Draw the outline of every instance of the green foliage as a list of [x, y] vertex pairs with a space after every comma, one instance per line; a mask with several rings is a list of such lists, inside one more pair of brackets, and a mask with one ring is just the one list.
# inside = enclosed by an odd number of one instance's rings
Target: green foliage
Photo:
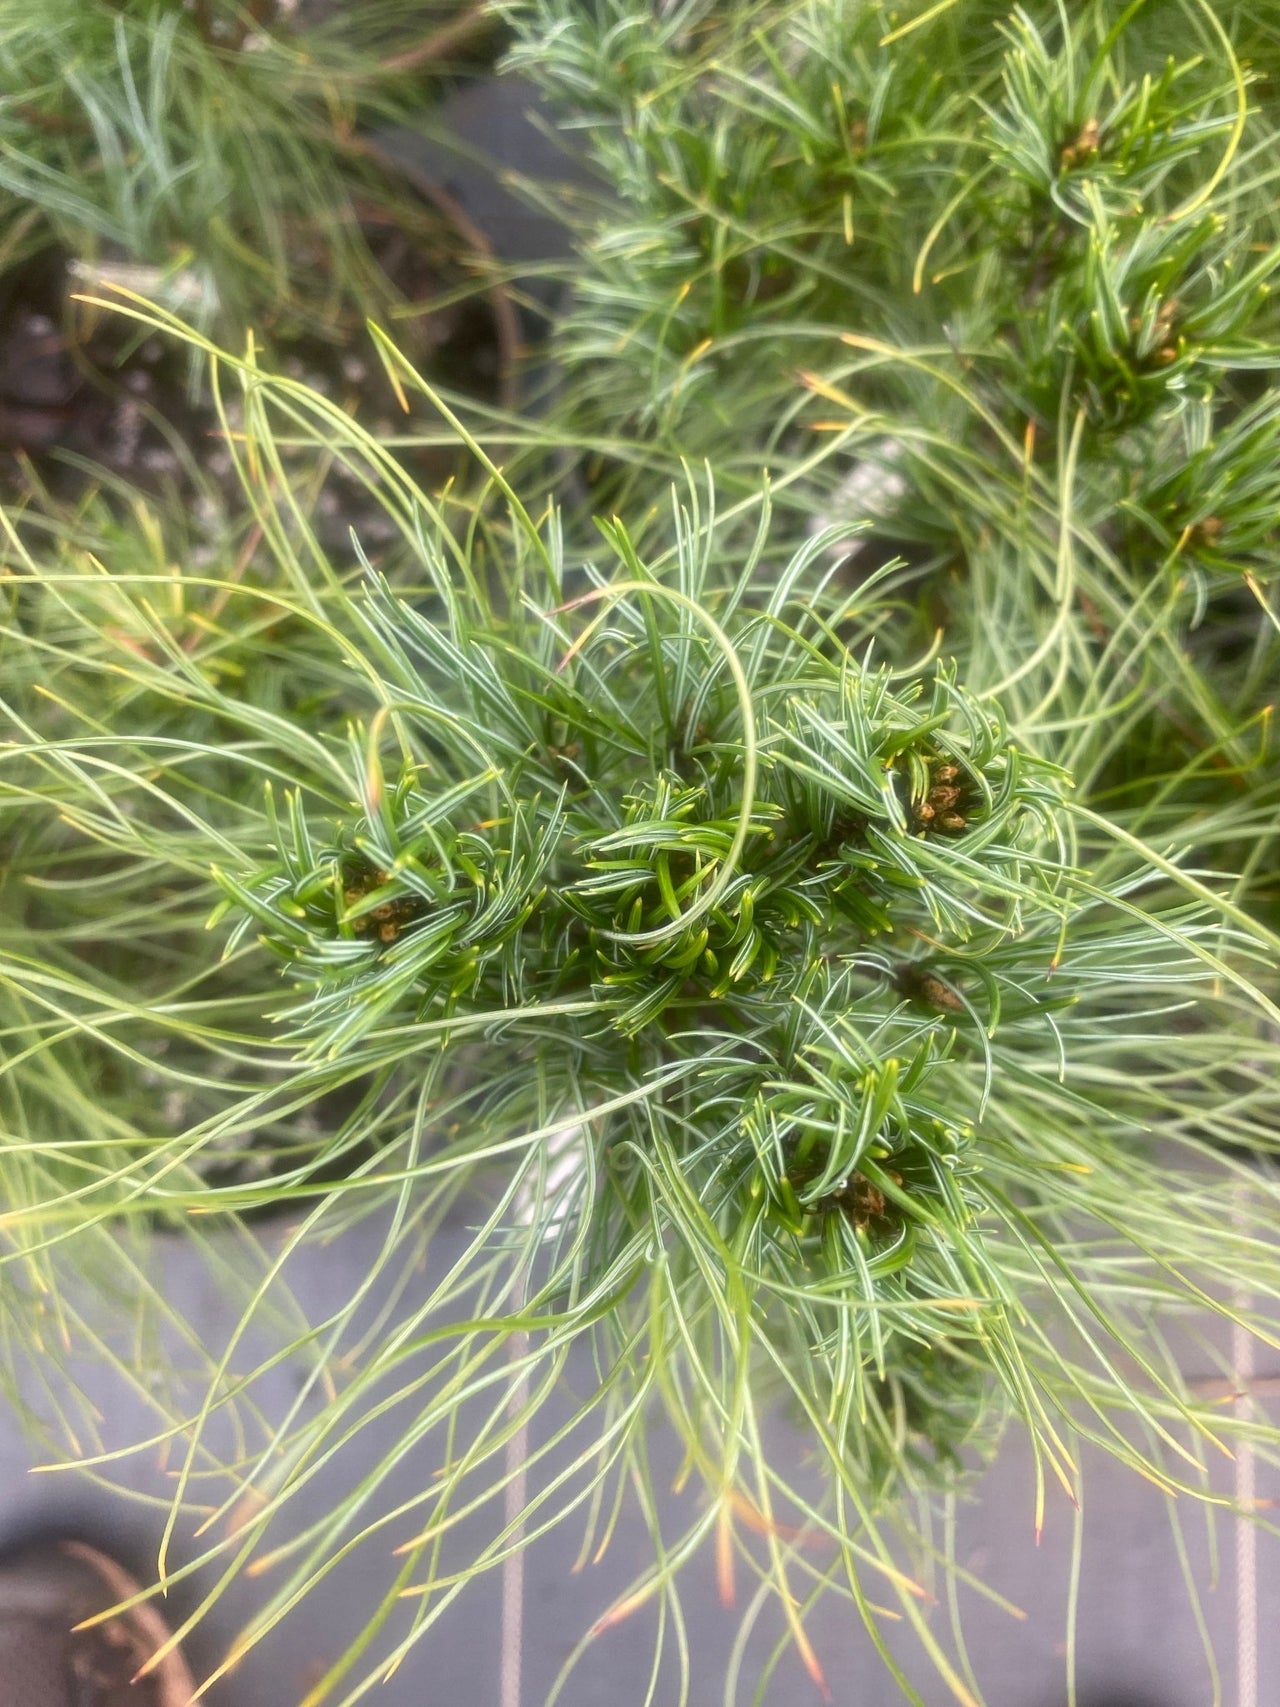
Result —
[[[523, 35], [516, 58], [587, 141], [614, 192], [576, 213], [582, 261], [559, 337], [569, 378], [568, 409], [598, 504], [645, 485], [653, 460], [710, 457], [723, 491], [743, 495], [770, 469], [781, 515], [798, 537], [818, 519], [859, 521], [909, 561], [899, 585], [916, 602], [917, 626], [894, 625], [904, 660], [940, 626], [970, 688], [998, 692], [1014, 721], [1056, 718], [1083, 794], [1114, 785], [1119, 726], [1137, 743], [1124, 768], [1140, 779], [1139, 749], [1175, 740], [1183, 757], [1211, 754], [1274, 802], [1277, 773], [1255, 738], [1280, 666], [1276, 624], [1257, 611], [1276, 566], [1270, 435], [1277, 347], [1270, 281], [1278, 259], [1273, 197], [1276, 109], [1256, 23], [1247, 9], [1171, 0], [1140, 6], [1004, 9], [974, 0], [903, 14], [880, 6], [669, 7], [656, 25], [621, 0], [585, 8], [533, 0], [510, 8]], [[1118, 722], [1078, 718], [1080, 700], [1107, 699]]]
[[[1054, 905], [1037, 845], [1054, 799], [1036, 762], [1018, 751], [1000, 724], [942, 676], [893, 696], [886, 676], [821, 649], [843, 613], [818, 604], [799, 563], [786, 573], [781, 594], [761, 606], [747, 577], [711, 600], [698, 564], [673, 587], [604, 583], [555, 614], [556, 579], [519, 586], [514, 621], [455, 603], [438, 619], [383, 597], [368, 617], [366, 650], [393, 691], [416, 757], [391, 785], [372, 756], [360, 768], [361, 815], [317, 837], [298, 805], [282, 818], [280, 857], [248, 885], [227, 873], [227, 886], [304, 987], [317, 1050], [334, 1050], [371, 1025], [481, 1003], [590, 994], [602, 1020], [630, 1038], [717, 1004], [715, 1029], [736, 1030], [765, 1002], [782, 1018], [821, 977], [825, 960], [885, 933], [941, 933], [956, 944], [1024, 929], [1024, 912]], [[635, 557], [624, 533], [615, 533], [624, 564]], [[714, 615], [722, 600], [733, 614], [726, 631]]]
[[102, 265], [198, 322], [238, 337], [249, 323], [267, 334], [330, 336], [359, 324], [360, 312], [385, 316], [403, 297], [376, 253], [390, 223], [409, 233], [419, 251], [444, 267], [450, 247], [439, 218], [370, 156], [356, 126], [404, 116], [422, 91], [417, 49], [430, 68], [432, 36], [419, 8], [362, 6], [360, 27], [341, 17], [311, 22], [291, 7], [183, 5], [177, 0], [56, 0], [38, 10], [7, 0], [0, 13], [0, 250], [6, 263], [55, 241], [89, 272]]
[[[1269, 1460], [1274, 1438], [1187, 1391], [1170, 1335], [1247, 1284], [1259, 1322], [1280, 1290], [1280, 1271], [1253, 1229], [1274, 1211], [1272, 1183], [1222, 1159], [1221, 1146], [1274, 1143], [1276, 1050], [1253, 977], [1276, 945], [1228, 896], [1082, 805], [1041, 744], [930, 659], [897, 669], [877, 655], [895, 571], [846, 587], [824, 534], [779, 554], [767, 497], [719, 515], [705, 481], [687, 481], [643, 551], [620, 520], [571, 538], [551, 506], [535, 521], [481, 450], [489, 491], [436, 501], [336, 405], [218, 357], [217, 396], [242, 379], [240, 462], [253, 534], [211, 541], [207, 571], [95, 510], [20, 521], [11, 532], [3, 800], [10, 864], [8, 1145], [40, 1159], [8, 1221], [10, 1266], [41, 1262], [63, 1290], [85, 1215], [234, 1217], [258, 1206], [296, 1204], [307, 1238], [377, 1212], [391, 1229], [359, 1298], [294, 1337], [342, 1394], [276, 1429], [254, 1413], [255, 1392], [276, 1361], [233, 1355], [264, 1310], [291, 1311], [277, 1274], [256, 1286], [226, 1359], [194, 1363], [195, 1403], [173, 1391], [163, 1432], [184, 1441], [173, 1522], [199, 1476], [238, 1512], [236, 1530], [172, 1572], [276, 1562], [254, 1641], [350, 1547], [401, 1545], [416, 1612], [406, 1643], [423, 1638], [466, 1582], [497, 1565], [515, 1538], [500, 1518], [488, 1545], [459, 1555], [451, 1537], [509, 1481], [508, 1444], [582, 1350], [599, 1379], [554, 1441], [530, 1447], [527, 1534], [582, 1513], [591, 1553], [629, 1485], [654, 1524], [655, 1559], [626, 1604], [658, 1595], [677, 1618], [680, 1568], [705, 1538], [763, 1580], [815, 1677], [796, 1589], [845, 1595], [885, 1654], [881, 1602], [915, 1628], [944, 1686], [963, 1701], [978, 1688], [922, 1613], [911, 1572], [957, 1568], [932, 1556], [925, 1513], [1014, 1415], [1031, 1434], [1041, 1481], [1073, 1482], [1075, 1436], [1095, 1441], [1171, 1490], [1205, 1491], [1208, 1455], [1239, 1431]], [[298, 1538], [288, 1524], [313, 1467], [390, 1408], [401, 1424], [350, 1500]], [[361, 477], [386, 521], [376, 555], [326, 553], [310, 525], [322, 479]], [[662, 1535], [648, 1444], [661, 1409], [705, 1493], [679, 1538]], [[437, 1284], [402, 1292], [439, 1219], [465, 1190], [477, 1205], [470, 1244]], [[812, 1455], [795, 1469], [766, 1456], [762, 1420], [781, 1403], [806, 1432]], [[377, 1493], [408, 1451], [441, 1465], [410, 1504], [382, 1513]], [[52, 1134], [50, 1100], [24, 1087], [64, 1082], [76, 1062], [75, 1139]], [[381, 1283], [401, 1299], [394, 1331], [370, 1330], [361, 1311]], [[356, 1644], [324, 1685], [336, 1697], [362, 1656]], [[234, 1453], [219, 1456], [214, 1419], [233, 1422]], [[791, 1536], [822, 1535], [822, 1561]]]
[[[657, 31], [620, 1], [571, 15], [553, 3], [522, 8], [525, 63], [574, 108], [619, 195], [588, 232], [590, 268], [564, 338], [571, 360], [609, 356], [596, 380], [596, 404], [663, 411], [659, 423], [673, 429], [683, 415], [723, 424], [747, 362], [781, 393], [800, 362], [815, 360], [845, 332], [908, 347], [938, 346], [939, 381], [972, 394], [972, 432], [990, 411], [1004, 427], [1054, 432], [1080, 408], [1102, 438], [1174, 412], [1183, 392], [1210, 389], [1221, 372], [1264, 352], [1248, 338], [1276, 261], [1269, 245], [1269, 115], [1247, 108], [1244, 77], [1219, 30], [1194, 3], [1145, 7], [1131, 19], [1100, 5], [1077, 10], [1068, 29], [1052, 7], [1033, 17], [968, 2], [899, 29], [879, 6], [780, 9], [769, 32], [747, 17], [691, 5], [670, 9]], [[911, 376], [888, 367], [874, 375], [868, 406], [900, 405]], [[1211, 49], [1175, 63], [1152, 44], [1177, 38]], [[1023, 398], [1027, 360], [1044, 370]]]
[[[582, 255], [558, 340], [566, 373], [549, 415], [479, 445], [385, 338], [378, 344], [409, 409], [403, 442], [382, 446], [343, 408], [131, 301], [125, 320], [203, 353], [244, 514], [34, 506], [8, 524], [0, 797], [6, 1214], [10, 1342], [38, 1351], [47, 1295], [73, 1299], [78, 1236], [109, 1221], [225, 1222], [288, 1205], [302, 1217], [276, 1267], [251, 1281], [225, 1357], [191, 1346], [189, 1381], [157, 1384], [157, 1438], [181, 1443], [171, 1530], [196, 1487], [237, 1522], [170, 1575], [276, 1566], [246, 1642], [257, 1640], [350, 1549], [398, 1547], [404, 1564], [374, 1622], [412, 1601], [405, 1653], [473, 1580], [550, 1524], [581, 1518], [584, 1560], [607, 1543], [628, 1490], [654, 1531], [653, 1564], [583, 1641], [650, 1598], [660, 1603], [654, 1676], [689, 1698], [680, 1572], [704, 1540], [759, 1581], [725, 1685], [733, 1700], [751, 1627], [765, 1604], [819, 1681], [805, 1618], [819, 1593], [843, 1596], [902, 1685], [885, 1626], [909, 1625], [951, 1698], [981, 1699], [975, 1667], [921, 1610], [926, 1579], [954, 1600], [968, 1573], [934, 1538], [934, 1515], [1012, 1421], [1031, 1441], [1040, 1523], [1049, 1481], [1075, 1490], [1081, 1440], [1103, 1448], [1169, 1493], [1216, 1499], [1209, 1467], [1225, 1447], [1280, 1459], [1276, 1429], [1192, 1390], [1175, 1348], [1189, 1334], [1209, 1358], [1225, 1324], [1268, 1341], [1280, 1285], [1274, 1242], [1278, 1059], [1275, 520], [1274, 71], [1256, 14], [1190, 0], [1051, 6], [712, 5], [520, 0], [518, 53], [590, 142], [607, 184], [578, 198]], [[282, 1285], [292, 1249], [372, 1214], [387, 1229], [364, 1285], [321, 1323], [299, 1323]], [[103, 201], [167, 257], [183, 237], [130, 199], [139, 115], [185, 85], [133, 74], [138, 99], [102, 121]], [[241, 80], [286, 46], [232, 40], [206, 11], [107, 10], [114, 61], [136, 18], [176, 61], [181, 40]], [[299, 1491], [389, 1412], [399, 1425], [352, 1495], [301, 1535], [290, 1527]], [[325, 1402], [268, 1422], [255, 1400], [279, 1353], [246, 1349], [271, 1310]], [[664, 1416], [700, 1496], [674, 1537], [660, 1516], [651, 1438]], [[481, 474], [465, 491], [417, 485], [402, 452], [463, 438]], [[458, 1260], [411, 1285], [441, 1220], [465, 1195], [471, 1232]], [[464, 1550], [461, 1524], [489, 1520], [524, 1439], [525, 1509]], [[537, 1435], [543, 1402], [580, 1357], [593, 1378], [554, 1439]], [[356, 1701], [375, 1681], [360, 1638], [311, 1696]], [[771, 1458], [763, 1427], [780, 1406], [805, 1433], [803, 1463]], [[410, 1452], [432, 1465], [410, 1500], [387, 1510], [387, 1482]], [[351, 544], [323, 524], [325, 497], [362, 497]], [[147, 1325], [165, 1331], [165, 1305], [143, 1286]]]
[[1280, 455], [1280, 399], [1270, 390], [1216, 425], [1211, 406], [1189, 407], [1180, 420], [1180, 443], [1167, 458], [1145, 471], [1136, 496], [1124, 506], [1142, 531], [1129, 548], [1136, 553], [1156, 545], [1165, 561], [1176, 557], [1207, 575], [1215, 589], [1225, 591], [1248, 573], [1269, 580], [1274, 576], [1276, 554], [1275, 521], [1280, 494], [1276, 472]]

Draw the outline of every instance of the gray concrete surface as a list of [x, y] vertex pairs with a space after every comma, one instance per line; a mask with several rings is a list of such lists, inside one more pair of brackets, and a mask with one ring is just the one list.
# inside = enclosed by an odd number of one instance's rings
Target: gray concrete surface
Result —
[[[1214, 1696], [1163, 1495], [1096, 1453], [1087, 1462], [1077, 1655], [1082, 1707], [1094, 1699], [1089, 1689], [1120, 1684], [1146, 1687], [1153, 1707], [1206, 1707]], [[1027, 1613], [1021, 1621], [966, 1591], [962, 1607], [969, 1652], [992, 1707], [1065, 1707], [1065, 1641], [1074, 1515], [1065, 1497], [1053, 1495], [1040, 1547], [1032, 1536], [1032, 1471], [1026, 1443], [1015, 1432], [959, 1517], [960, 1559]], [[413, 1531], [408, 1519], [331, 1575], [209, 1695], [214, 1707], [293, 1707], [361, 1625], [396, 1569], [390, 1546]], [[573, 1642], [644, 1564], [648, 1544], [638, 1511], [628, 1508], [604, 1562], [573, 1572], [581, 1531], [574, 1521], [533, 1548], [526, 1567], [522, 1707], [540, 1707]], [[127, 1461], [120, 1476], [149, 1506], [107, 1491], [86, 1476], [29, 1474], [38, 1456], [10, 1418], [0, 1426], [0, 1508], [8, 1534], [35, 1522], [57, 1523], [120, 1542], [136, 1557], [153, 1556], [163, 1502], [172, 1487], [173, 1458], [152, 1450]], [[381, 1707], [499, 1707], [500, 1581], [496, 1575], [474, 1587], [373, 1696]], [[656, 1620], [650, 1609], [611, 1629], [591, 1646], [561, 1699], [565, 1707], [640, 1707], [645, 1697]], [[901, 1698], [848, 1609], [833, 1600], [817, 1608], [809, 1626], [838, 1707], [895, 1707]], [[1185, 1548], [1223, 1668], [1226, 1704], [1234, 1703], [1235, 1598], [1232, 1520], [1220, 1517], [1217, 1578], [1203, 1510], [1180, 1501]], [[694, 1707], [720, 1707], [725, 1668], [740, 1609], [720, 1605], [709, 1555], [686, 1572], [684, 1597], [692, 1654]], [[348, 1295], [364, 1274], [381, 1232], [371, 1223], [303, 1253], [293, 1266], [293, 1289], [316, 1317]], [[225, 1340], [229, 1310], [195, 1253], [171, 1244], [164, 1260], [167, 1293], [212, 1348]], [[366, 1432], [357, 1447], [306, 1488], [294, 1520], [302, 1525], [322, 1518], [341, 1486], [353, 1486], [378, 1452], [394, 1443], [398, 1424], [393, 1417]], [[1280, 1557], [1275, 1540], [1259, 1535], [1262, 1705], [1280, 1698]], [[242, 1577], [212, 1611], [192, 1644], [196, 1666], [208, 1669], [256, 1607], [264, 1582]], [[106, 1444], [126, 1444], [148, 1426], [144, 1409], [101, 1369], [91, 1381]], [[764, 1707], [797, 1707], [821, 1697], [789, 1653], [760, 1698]], [[383, 1509], [413, 1496], [434, 1469], [433, 1449], [408, 1453], [378, 1498]], [[284, 1414], [303, 1374], [295, 1362], [272, 1371], [257, 1393], [267, 1418]], [[928, 1707], [948, 1699], [907, 1633], [897, 1646]], [[739, 1698], [747, 1702], [782, 1624], [773, 1612], [763, 1617]], [[771, 1449], [795, 1464], [807, 1451], [803, 1437], [779, 1421]], [[442, 1263], [462, 1249], [467, 1230], [460, 1224], [444, 1227], [431, 1261]], [[697, 1510], [697, 1492], [667, 1493], [672, 1527]], [[492, 1533], [490, 1514], [481, 1514], [462, 1534], [459, 1546], [479, 1548]], [[677, 1700], [674, 1668], [662, 1673], [653, 1700], [661, 1707]], [[658, 1435], [659, 1485], [674, 1483], [676, 1463]], [[946, 1637], [946, 1608], [936, 1607], [930, 1621]]]

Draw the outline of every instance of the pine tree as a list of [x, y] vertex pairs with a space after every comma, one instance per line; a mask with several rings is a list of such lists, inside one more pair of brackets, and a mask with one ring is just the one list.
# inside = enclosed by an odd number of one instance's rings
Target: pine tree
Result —
[[[276, 1564], [254, 1641], [349, 1548], [399, 1547], [415, 1643], [464, 1587], [549, 1523], [583, 1521], [585, 1558], [607, 1542], [628, 1489], [654, 1529], [653, 1563], [583, 1642], [651, 1599], [682, 1700], [681, 1571], [702, 1545], [762, 1582], [779, 1628], [820, 1682], [805, 1618], [819, 1594], [844, 1597], [900, 1680], [885, 1627], [905, 1620], [952, 1698], [981, 1698], [971, 1659], [923, 1613], [917, 1577], [969, 1580], [936, 1540], [932, 1516], [1011, 1426], [1030, 1436], [1039, 1482], [1075, 1486], [1078, 1442], [1095, 1443], [1167, 1490], [1206, 1496], [1211, 1459], [1234, 1441], [1275, 1462], [1277, 1432], [1190, 1389], [1173, 1345], [1205, 1315], [1265, 1335], [1280, 1283], [1272, 1241], [1277, 1098], [1274, 690], [1273, 101], [1257, 19], [1196, 3], [1015, 12], [963, 0], [908, 15], [873, 5], [637, 8], [534, 0], [514, 8], [519, 50], [602, 166], [557, 343], [563, 382], [547, 414], [486, 443], [382, 340], [414, 428], [468, 443], [476, 478], [432, 493], [344, 410], [136, 304], [123, 311], [203, 353], [253, 520], [192, 573], [174, 518], [141, 527], [93, 506], [10, 522], [3, 783], [9, 862], [7, 1124], [24, 1166], [13, 1265], [64, 1290], [79, 1238], [109, 1217], [226, 1220], [287, 1203], [310, 1238], [381, 1210], [391, 1229], [365, 1292], [319, 1327], [291, 1329], [314, 1391], [339, 1367], [344, 1387], [275, 1431], [253, 1411], [264, 1364], [196, 1357], [197, 1408], [174, 1390], [167, 1427], [186, 1442], [174, 1510], [208, 1469], [215, 1414], [244, 1427], [223, 1484], [238, 1526], [203, 1562]], [[511, 1481], [508, 1448], [584, 1345], [599, 1379], [563, 1431], [533, 1448], [524, 1516], [463, 1557], [453, 1532]], [[318, 1529], [287, 1537], [296, 1490], [387, 1405], [400, 1435]], [[370, 1329], [361, 1309], [418, 1261], [438, 1220], [465, 1191], [483, 1204], [463, 1260]], [[650, 1446], [664, 1416], [704, 1497], [681, 1535], [665, 1533]], [[367, 493], [379, 521], [335, 542], [318, 519], [329, 481]], [[357, 1642], [312, 1697], [352, 1701], [375, 1675]], [[769, 1457], [762, 1422], [783, 1407], [812, 1446], [802, 1466]], [[439, 1470], [390, 1515], [375, 1501], [408, 1453]], [[283, 1298], [278, 1273], [246, 1282], [245, 1331]], [[161, 1118], [143, 1065], [186, 1101]]]

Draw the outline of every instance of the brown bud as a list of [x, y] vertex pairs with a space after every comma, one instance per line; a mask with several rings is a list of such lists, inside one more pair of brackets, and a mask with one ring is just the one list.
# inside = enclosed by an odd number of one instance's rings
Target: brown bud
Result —
[[883, 1192], [872, 1182], [860, 1173], [854, 1176], [843, 1194], [852, 1212], [854, 1221], [859, 1228], [865, 1228], [871, 1221], [884, 1215], [886, 1202]]
[[1062, 170], [1069, 170], [1097, 153], [1100, 136], [1100, 125], [1096, 117], [1089, 117], [1082, 126], [1074, 140], [1060, 150], [1060, 166]]
[[963, 1011], [963, 1003], [952, 989], [941, 980], [932, 974], [926, 974], [921, 978], [920, 991], [922, 997], [936, 1007], [952, 1011]]

